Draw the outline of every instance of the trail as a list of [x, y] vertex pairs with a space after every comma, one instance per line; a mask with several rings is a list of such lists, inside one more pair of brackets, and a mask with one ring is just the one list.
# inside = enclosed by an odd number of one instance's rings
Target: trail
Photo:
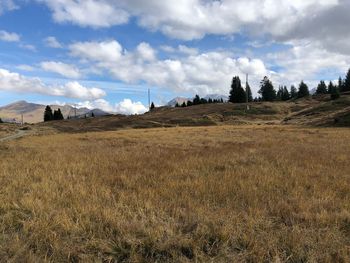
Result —
[[14, 134], [6, 136], [7, 137], [0, 138], [0, 142], [2, 142], [14, 140], [22, 137], [26, 135], [27, 133], [27, 131], [23, 130], [16, 130], [18, 131]]

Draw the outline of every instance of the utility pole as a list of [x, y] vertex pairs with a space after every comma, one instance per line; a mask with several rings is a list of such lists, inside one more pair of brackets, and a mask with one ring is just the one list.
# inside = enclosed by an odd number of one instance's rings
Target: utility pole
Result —
[[23, 112], [21, 115], [21, 124], [23, 127], [24, 123]]
[[248, 74], [246, 74], [246, 110], [249, 111], [250, 109], [249, 104], [249, 100], [248, 87], [249, 83], [248, 85]]

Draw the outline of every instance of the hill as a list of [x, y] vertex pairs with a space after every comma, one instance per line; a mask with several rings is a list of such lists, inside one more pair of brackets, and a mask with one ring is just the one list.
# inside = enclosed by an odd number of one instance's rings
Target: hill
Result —
[[48, 127], [52, 127], [58, 130], [66, 132], [75, 132], [96, 131], [113, 130], [127, 128], [146, 128], [165, 127], [188, 126], [210, 126], [226, 124], [242, 125], [253, 124], [286, 124], [316, 126], [350, 126], [350, 96], [344, 94], [340, 99], [333, 101], [329, 100], [328, 97], [319, 97], [283, 102], [268, 102], [250, 103], [250, 110], [246, 112], [246, 105], [227, 103], [197, 105], [183, 108], [165, 107], [160, 107], [142, 115], [135, 115], [131, 116], [117, 115], [105, 116], [98, 118], [94, 118], [46, 123], [41, 125]]
[[[37, 123], [43, 121], [43, 115], [46, 105], [31, 103], [24, 101], [20, 101], [1, 107], [0, 108], [0, 116], [3, 121], [12, 122], [21, 122], [21, 116], [23, 113], [24, 122], [29, 123]], [[95, 116], [102, 116], [110, 114], [99, 109], [95, 109], [91, 110], [87, 108], [79, 108], [75, 109], [75, 108], [69, 105], [49, 105], [54, 110], [60, 109], [65, 118], [69, 116], [74, 116], [75, 114], [79, 117], [80, 116], [91, 115], [92, 111]]]

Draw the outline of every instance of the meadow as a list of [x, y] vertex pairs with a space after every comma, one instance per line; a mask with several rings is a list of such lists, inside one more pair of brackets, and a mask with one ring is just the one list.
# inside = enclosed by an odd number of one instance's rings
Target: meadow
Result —
[[15, 262], [350, 262], [350, 130], [343, 128], [313, 128], [269, 125], [233, 126], [222, 125], [210, 127], [186, 127], [126, 130], [72, 134], [64, 133], [25, 137], [17, 140], [0, 144], [0, 262]]

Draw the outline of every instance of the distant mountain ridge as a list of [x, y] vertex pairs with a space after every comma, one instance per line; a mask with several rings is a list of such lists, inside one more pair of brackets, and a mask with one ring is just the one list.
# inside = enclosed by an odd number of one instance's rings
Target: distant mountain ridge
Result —
[[[43, 121], [43, 116], [46, 105], [37, 104], [24, 101], [19, 101], [0, 107], [0, 117], [3, 121], [8, 122], [21, 122], [21, 116], [23, 113], [24, 122], [31, 123], [37, 123]], [[111, 114], [98, 109], [93, 109], [91, 110], [87, 108], [75, 108], [69, 105], [49, 105], [54, 110], [60, 109], [65, 119], [69, 116], [73, 117], [75, 116], [79, 117], [90, 116], [93, 112], [95, 116], [103, 116]]]
[[[167, 103], [166, 106], [171, 107], [175, 107], [176, 103], [178, 103], [180, 105], [190, 100], [193, 100], [193, 98], [177, 97]], [[224, 102], [227, 102], [228, 100], [228, 96], [217, 94], [210, 94], [206, 96], [203, 98], [207, 100], [211, 99], [214, 100], [218, 100], [223, 99]]]

